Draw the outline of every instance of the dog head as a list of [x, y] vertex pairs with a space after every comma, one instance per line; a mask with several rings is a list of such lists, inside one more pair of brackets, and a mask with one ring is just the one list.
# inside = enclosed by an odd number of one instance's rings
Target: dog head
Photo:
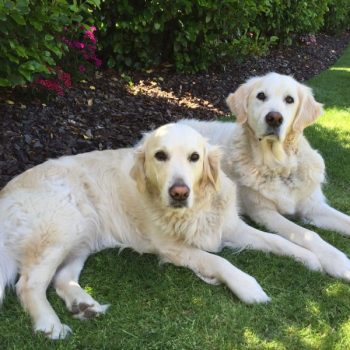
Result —
[[193, 129], [188, 126], [181, 124], [167, 124], [145, 135], [136, 151], [135, 163], [131, 171], [131, 176], [135, 179], [139, 191], [143, 192], [147, 191], [155, 197], [153, 198], [159, 198], [164, 206], [174, 208], [188, 208], [192, 207], [197, 194], [207, 186], [212, 186], [217, 189], [219, 180], [220, 160], [220, 152], [217, 147], [209, 145], [203, 137]]
[[252, 78], [242, 85], [233, 93], [229, 95], [226, 101], [232, 113], [236, 115], [238, 122], [242, 124], [248, 123], [258, 140], [267, 139], [276, 140], [283, 143], [287, 135], [291, 132], [302, 132], [304, 128], [313, 123], [318, 116], [322, 114], [322, 105], [314, 100], [311, 89], [299, 83], [292, 77], [275, 73], [270, 73], [264, 76]]

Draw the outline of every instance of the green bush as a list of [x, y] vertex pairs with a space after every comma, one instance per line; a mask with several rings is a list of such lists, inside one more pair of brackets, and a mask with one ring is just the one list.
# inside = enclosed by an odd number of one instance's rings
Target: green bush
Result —
[[55, 0], [11, 0], [0, 0], [0, 86], [13, 86], [31, 81], [37, 73], [50, 74], [70, 49], [62, 40], [64, 28], [78, 28], [80, 23], [96, 24], [99, 30], [98, 35], [102, 57], [108, 66], [120, 69], [131, 68], [141, 69], [165, 63], [173, 64], [178, 71], [194, 72], [206, 69], [214, 62], [240, 58], [249, 55], [260, 55], [266, 53], [273, 44], [291, 44], [292, 40], [302, 34], [315, 33], [323, 29], [334, 32], [350, 28], [350, 0], [216, 0]]
[[324, 23], [324, 17], [328, 9], [327, 4], [330, 0], [255, 0], [224, 0], [220, 1], [214, 0], [104, 0], [95, 16], [98, 23], [101, 35], [99, 39], [104, 51], [103, 57], [108, 58], [108, 65], [112, 67], [125, 68], [143, 68], [166, 62], [172, 63], [180, 71], [196, 71], [205, 69], [219, 58], [235, 58], [250, 54], [260, 54], [265, 53], [273, 43], [290, 44], [293, 36], [306, 33], [314, 33], [320, 30]]
[[50, 67], [55, 67], [64, 54], [68, 49], [66, 45], [62, 42], [60, 36], [65, 27], [69, 27], [84, 20], [89, 21], [90, 14], [88, 13], [89, 6], [98, 6], [99, 0], [89, 0], [80, 2], [74, 1], [59, 0], [55, 1], [43, 0], [32, 1], [26, 0], [0, 0], [0, 86], [13, 86], [23, 84], [32, 81], [33, 77], [36, 73], [50, 73]]
[[97, 16], [100, 36], [99, 41], [102, 45], [104, 52], [104, 57], [109, 57], [108, 62], [109, 67], [128, 67], [139, 68], [151, 66], [164, 62], [174, 63], [177, 69], [183, 71], [196, 71], [204, 69], [219, 57], [240, 53], [245, 53], [265, 51], [273, 40], [262, 38], [258, 29], [251, 26], [263, 6], [267, 7], [268, 1], [258, 4], [254, 1], [227, 0], [223, 1], [210, 0], [107, 0], [102, 3]]
[[327, 31], [335, 33], [344, 30], [350, 29], [350, 0], [328, 0], [328, 6], [329, 10], [325, 17], [325, 25], [324, 27]]
[[262, 0], [261, 2], [268, 2], [269, 6], [262, 11], [257, 19], [257, 25], [261, 30], [263, 35], [268, 36], [275, 36], [279, 38], [279, 43], [289, 45], [292, 41], [294, 36], [301, 34], [317, 33], [324, 24], [324, 16], [328, 9], [327, 4], [330, 0], [311, 0], [307, 1], [301, 0], [276, 0], [266, 1]]

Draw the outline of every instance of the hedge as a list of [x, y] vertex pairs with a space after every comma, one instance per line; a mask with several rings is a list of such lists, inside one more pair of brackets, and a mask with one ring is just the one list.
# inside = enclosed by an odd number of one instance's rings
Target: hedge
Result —
[[0, 86], [13, 86], [32, 81], [37, 74], [50, 74], [52, 68], [56, 66], [67, 53], [69, 48], [61, 39], [65, 29], [71, 30], [77, 24], [95, 24], [100, 53], [107, 66], [119, 69], [143, 69], [163, 63], [173, 64], [178, 71], [193, 72], [207, 69], [213, 62], [222, 62], [226, 59], [237, 59], [251, 54], [258, 55], [265, 54], [273, 44], [288, 45], [301, 34], [317, 33], [322, 30], [337, 32], [350, 28], [350, 0], [205, 0], [88, 0], [84, 1], [74, 0], [39, 1], [19, 0], [8, 1], [0, 0]]
[[110, 67], [138, 69], [156, 65], [163, 62], [169, 62], [175, 65], [177, 70], [194, 72], [200, 70], [207, 69], [209, 65], [219, 59], [240, 57], [251, 54], [263, 54], [274, 44], [290, 44], [292, 39], [296, 35], [306, 33], [315, 33], [322, 28], [330, 0], [311, 0], [307, 1], [293, 0], [184, 0], [108, 0], [101, 3], [101, 8], [96, 14], [95, 18], [99, 22], [100, 38], [104, 57], [108, 58], [108, 63]]

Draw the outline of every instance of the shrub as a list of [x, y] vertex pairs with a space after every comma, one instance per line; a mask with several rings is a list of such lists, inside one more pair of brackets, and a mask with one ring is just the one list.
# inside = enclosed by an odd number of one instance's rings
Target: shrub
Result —
[[350, 0], [328, 0], [328, 6], [329, 10], [325, 16], [325, 23], [324, 27], [327, 31], [335, 33], [344, 30], [350, 29]]
[[288, 45], [292, 43], [293, 38], [297, 35], [307, 33], [317, 33], [324, 24], [324, 16], [328, 9], [327, 4], [330, 0], [311, 0], [307, 1], [301, 0], [288, 1], [282, 0], [274, 0], [266, 1], [262, 0], [261, 2], [270, 3], [261, 12], [256, 21], [256, 25], [261, 29], [263, 35], [268, 36], [274, 36], [278, 37], [279, 43]]
[[[339, 31], [350, 27], [350, 0], [221, 0], [101, 0], [61, 0], [57, 1], [41, 0], [36, 1], [22, 0], [0, 0], [0, 86], [13, 86], [31, 81], [37, 73], [45, 75], [38, 78], [42, 85], [58, 91], [58, 87], [50, 81], [49, 75], [57, 75], [59, 71], [65, 72], [65, 65], [70, 66], [70, 72], [82, 73], [90, 68], [87, 62], [99, 66], [101, 62], [96, 55], [96, 42], [85, 42], [89, 39], [84, 33], [88, 28], [80, 23], [91, 24], [95, 22], [99, 30], [98, 36], [103, 57], [108, 66], [120, 69], [131, 68], [141, 69], [169, 62], [179, 71], [194, 72], [207, 69], [213, 62], [239, 58], [249, 55], [260, 55], [266, 53], [273, 44], [290, 44], [294, 38], [315, 33], [324, 28], [329, 31]], [[61, 80], [60, 85], [67, 86]], [[86, 63], [79, 63], [83, 59]]]
[[80, 2], [64, 0], [56, 1], [42, 0], [38, 1], [20, 0], [11, 1], [7, 0], [0, 2], [0, 86], [12, 86], [24, 84], [32, 81], [35, 74], [42, 73], [49, 75], [53, 73], [57, 64], [63, 57], [69, 49], [61, 39], [64, 29], [84, 20], [87, 22], [91, 21], [90, 14], [88, 11], [90, 7], [98, 6], [100, 0], [88, 0]]
[[183, 71], [196, 71], [205, 69], [219, 58], [235, 58], [250, 54], [264, 54], [274, 43], [290, 44], [294, 35], [317, 32], [323, 25], [328, 2], [333, 0], [312, 0], [308, 1], [300, 0], [291, 1], [279, 0], [220, 0], [106, 0], [101, 3], [101, 8], [96, 14], [96, 19], [101, 32], [100, 37], [104, 53], [104, 57], [108, 57], [108, 66], [122, 68], [129, 67], [139, 69], [166, 62], [174, 64], [177, 69]]
[[101, 35], [99, 39], [103, 47], [104, 57], [109, 57], [108, 62], [109, 67], [126, 67], [141, 68], [165, 62], [173, 63], [179, 71], [197, 71], [205, 68], [219, 57], [226, 56], [233, 53], [265, 50], [273, 40], [263, 38], [255, 27], [250, 27], [263, 5], [256, 5], [256, 1], [250, 0], [245, 1], [233, 0], [218, 1], [214, 0], [107, 0], [101, 3], [101, 7], [97, 14], [97, 20]]

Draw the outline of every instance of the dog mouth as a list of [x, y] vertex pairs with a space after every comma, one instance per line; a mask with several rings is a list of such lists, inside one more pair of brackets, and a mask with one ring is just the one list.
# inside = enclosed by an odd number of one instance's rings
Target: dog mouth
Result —
[[188, 201], [186, 200], [171, 200], [169, 204], [169, 208], [170, 207], [174, 209], [181, 209], [188, 208]]
[[264, 134], [262, 136], [258, 137], [259, 141], [262, 141], [263, 139], [272, 140], [270, 141], [275, 141], [280, 139], [280, 129], [278, 128], [274, 129], [270, 128], [268, 128]]

